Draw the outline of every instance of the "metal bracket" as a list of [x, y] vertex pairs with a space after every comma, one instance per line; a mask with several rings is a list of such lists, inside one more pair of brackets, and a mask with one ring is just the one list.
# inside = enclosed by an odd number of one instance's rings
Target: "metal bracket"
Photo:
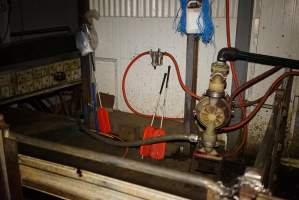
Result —
[[157, 66], [162, 66], [163, 64], [163, 54], [160, 50], [159, 48], [157, 51], [152, 51], [151, 49], [150, 54], [152, 61], [151, 63], [155, 70]]

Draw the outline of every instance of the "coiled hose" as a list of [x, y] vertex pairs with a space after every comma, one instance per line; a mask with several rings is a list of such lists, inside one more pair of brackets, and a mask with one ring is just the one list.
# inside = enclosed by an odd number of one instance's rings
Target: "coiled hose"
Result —
[[[139, 54], [135, 57], [133, 59], [128, 65], [124, 73], [122, 81], [122, 92], [124, 100], [129, 109], [135, 114], [143, 117], [150, 118], [153, 116], [151, 115], [145, 114], [138, 111], [131, 105], [127, 97], [126, 88], [126, 82], [129, 70], [132, 68], [136, 61], [147, 55], [151, 54], [149, 53], [151, 52], [147, 51]], [[198, 100], [201, 100], [202, 97], [197, 95], [190, 90], [184, 83], [182, 79], [180, 71], [179, 66], [174, 56], [167, 52], [164, 52], [163, 55], [169, 58], [172, 62], [173, 63], [176, 70], [177, 77], [180, 85], [185, 92], [194, 98]], [[173, 120], [177, 120], [182, 118], [168, 117], [164, 117], [164, 119]], [[160, 117], [162, 116], [157, 116], [158, 119], [162, 118]]]

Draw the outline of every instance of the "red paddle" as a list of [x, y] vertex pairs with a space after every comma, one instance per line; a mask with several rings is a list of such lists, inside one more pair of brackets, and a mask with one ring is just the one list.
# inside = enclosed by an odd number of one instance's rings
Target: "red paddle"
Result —
[[101, 132], [108, 134], [112, 132], [110, 124], [109, 114], [108, 112], [102, 105], [100, 94], [98, 94], [99, 96], [100, 108], [99, 108], [97, 113], [99, 122], [99, 127]]
[[[147, 139], [153, 137], [155, 130], [155, 128], [153, 126], [154, 119], [157, 113], [158, 107], [160, 100], [163, 89], [167, 74], [165, 72], [164, 75], [161, 87], [159, 92], [159, 96], [158, 96], [156, 105], [152, 119], [151, 124], [149, 126], [145, 127], [143, 134], [143, 139]], [[142, 159], [145, 155], [145, 157], [150, 156], [151, 150], [151, 146], [153, 145], [144, 145], [140, 147], [140, 154], [142, 157]]]

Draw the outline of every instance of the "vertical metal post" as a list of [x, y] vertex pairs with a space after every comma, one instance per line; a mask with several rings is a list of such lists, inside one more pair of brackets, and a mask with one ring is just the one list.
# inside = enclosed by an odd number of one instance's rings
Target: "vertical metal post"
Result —
[[0, 199], [10, 199], [9, 189], [7, 173], [6, 168], [5, 155], [4, 151], [3, 136], [3, 132], [0, 128], [0, 186]]
[[0, 130], [0, 160], [1, 164], [0, 175], [0, 179], [1, 187], [4, 187], [0, 190], [1, 194], [0, 195], [1, 199], [10, 200], [19, 200], [23, 199], [22, 194], [21, 179], [18, 162], [18, 156], [17, 143], [15, 139], [9, 138], [8, 139], [9, 134], [9, 130], [3, 120], [3, 116], [1, 114], [0, 125], [1, 125]]
[[90, 85], [91, 77], [91, 69], [92, 71], [91, 64], [92, 66], [91, 60], [89, 55], [85, 56], [82, 56], [81, 58], [81, 62], [82, 80], [82, 87], [83, 103], [83, 107], [84, 121], [85, 125], [89, 128], [92, 127], [93, 121], [92, 121], [91, 102], [91, 89]]
[[284, 93], [282, 101], [281, 110], [281, 118], [282, 118], [278, 125], [276, 135], [274, 135], [274, 142], [272, 154], [271, 165], [269, 172], [269, 183], [268, 187], [271, 191], [275, 191], [277, 184], [277, 176], [280, 164], [281, 157], [283, 153], [284, 148], [284, 144], [287, 137], [287, 130], [286, 132], [287, 125], [288, 115], [291, 98], [292, 92], [293, 81], [293, 77], [291, 77], [286, 80], [285, 81], [286, 85], [285, 83], [282, 88]]
[[[236, 36], [235, 47], [243, 51], [249, 51], [250, 49], [251, 30], [252, 26], [253, 12], [254, 4], [254, 0], [240, 0], [238, 6], [237, 27], [236, 32]], [[236, 62], [237, 74], [240, 84], [246, 82], [247, 78], [247, 73], [248, 63], [244, 61], [238, 61]], [[240, 139], [240, 130], [238, 130], [234, 133], [228, 134], [228, 146], [230, 149], [235, 147], [239, 141]], [[240, 109], [236, 109], [234, 113], [234, 117], [232, 121], [233, 124], [240, 121], [241, 117], [241, 111]], [[235, 88], [232, 87], [233, 92]]]
[[[185, 77], [186, 77], [185, 83], [187, 87], [191, 89], [192, 92], [196, 92], [197, 80], [197, 75], [198, 55], [198, 37], [196, 37], [196, 35], [191, 34], [187, 36], [187, 45], [186, 66], [186, 73]], [[195, 101], [192, 97], [187, 94], [185, 94], [184, 120], [185, 134], [189, 134], [192, 132], [193, 122], [193, 110], [195, 107]]]
[[[91, 64], [90, 56], [88, 55], [86, 56], [81, 56], [81, 60], [82, 88], [82, 109], [84, 117], [84, 122], [85, 124], [89, 129], [92, 125], [92, 116], [90, 104], [91, 100], [91, 91], [90, 87], [91, 73]], [[86, 21], [84, 17], [85, 13], [90, 9], [90, 2], [85, 0], [79, 0], [78, 3], [78, 12], [80, 17], [78, 21], [80, 28], [82, 24], [86, 23]]]

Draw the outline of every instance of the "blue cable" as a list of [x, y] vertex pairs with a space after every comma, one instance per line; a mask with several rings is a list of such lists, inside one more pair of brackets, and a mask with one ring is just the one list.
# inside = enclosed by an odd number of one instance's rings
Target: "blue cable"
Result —
[[187, 4], [187, 0], [181, 0], [181, 16], [178, 24], [177, 31], [183, 34], [186, 34], [186, 18]]
[[[198, 29], [198, 33], [196, 33], [197, 36], [203, 40], [201, 41], [205, 44], [209, 44], [212, 39], [214, 35], [214, 26], [212, 18], [211, 9], [211, 5], [209, 1], [210, 0], [202, 0], [202, 4], [201, 11], [197, 20]], [[187, 34], [186, 29], [187, 6], [188, 0], [181, 0], [181, 16], [179, 22], [177, 26], [176, 31], [181, 33], [183, 35]], [[176, 15], [175, 22], [177, 17]]]
[[203, 43], [207, 44], [208, 43], [212, 40], [214, 33], [214, 25], [212, 19], [211, 8], [211, 4], [210, 6], [209, 0], [203, 0], [202, 3], [202, 10], [203, 26], [203, 30], [201, 34], [201, 36]]

